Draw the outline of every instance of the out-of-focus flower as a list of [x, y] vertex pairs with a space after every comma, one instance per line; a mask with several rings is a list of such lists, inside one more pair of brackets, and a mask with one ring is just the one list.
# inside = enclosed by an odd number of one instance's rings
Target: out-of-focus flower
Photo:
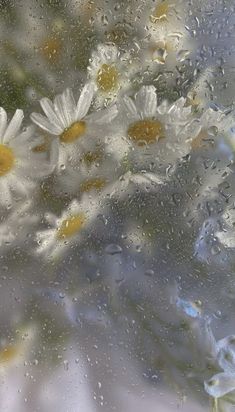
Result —
[[205, 389], [209, 395], [215, 398], [221, 398], [226, 395], [235, 390], [235, 336], [231, 335], [218, 341], [216, 345], [216, 360], [219, 367], [224, 371], [214, 375], [211, 379], [205, 382]]
[[70, 165], [60, 171], [59, 175], [55, 176], [54, 183], [54, 191], [57, 193], [66, 193], [67, 195], [89, 193], [93, 191], [100, 192], [118, 179], [121, 172], [119, 163], [114, 157], [106, 153], [106, 146], [101, 141], [96, 150], [87, 151], [81, 156], [80, 156], [76, 166]]
[[99, 198], [86, 195], [84, 195], [80, 202], [73, 200], [68, 207], [68, 209], [63, 212], [60, 218], [50, 213], [48, 213], [45, 217], [47, 221], [51, 226], [51, 228], [40, 231], [38, 231], [36, 235], [39, 246], [36, 251], [39, 254], [43, 254], [47, 260], [49, 258], [55, 259], [64, 253], [66, 249], [77, 247], [85, 238], [89, 233], [89, 229], [100, 211], [100, 203]]
[[142, 51], [144, 64], [148, 66], [148, 70], [152, 72], [158, 71], [160, 66], [168, 70], [174, 70], [177, 66], [188, 58], [194, 48], [194, 42], [186, 28], [186, 16], [187, 7], [184, 2], [180, 1], [176, 2], [170, 0], [158, 1], [147, 1], [141, 16], [140, 21], [142, 24], [142, 29], [145, 34]]
[[95, 84], [97, 89], [96, 94], [96, 103], [98, 107], [116, 100], [120, 93], [124, 93], [127, 89], [131, 87], [131, 78], [135, 70], [135, 65], [129, 54], [120, 51], [117, 46], [110, 44], [99, 44], [96, 51], [93, 51], [88, 68], [88, 76]]

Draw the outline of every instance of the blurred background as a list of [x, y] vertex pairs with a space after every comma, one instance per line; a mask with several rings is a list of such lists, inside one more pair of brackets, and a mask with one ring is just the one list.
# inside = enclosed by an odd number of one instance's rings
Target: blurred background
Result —
[[[76, 99], [90, 75], [95, 52], [100, 44], [110, 44], [118, 49], [119, 61], [129, 60], [125, 93], [132, 96], [144, 85], [155, 85], [159, 104], [167, 99], [171, 104], [183, 96], [198, 116], [208, 110], [221, 111], [232, 118], [226, 133], [210, 128], [210, 133], [193, 145], [191, 151], [163, 168], [164, 184], [159, 186], [148, 183], [143, 190], [131, 186], [118, 197], [103, 195], [104, 203], [96, 220], [83, 242], [70, 248], [63, 258], [51, 262], [33, 253], [36, 247], [35, 232], [45, 226], [43, 215], [51, 213], [59, 216], [71, 199], [68, 193], [56, 191], [53, 176], [46, 177], [28, 199], [33, 204], [19, 215], [20, 203], [1, 210], [0, 245], [0, 412], [79, 412], [114, 411], [118, 412], [225, 411], [233, 410], [233, 386], [227, 398], [217, 402], [204, 387], [204, 382], [224, 370], [216, 359], [219, 340], [235, 333], [235, 308], [233, 220], [230, 214], [234, 207], [234, 168], [235, 122], [233, 118], [235, 87], [235, 0], [67, 0], [0, 0], [0, 104], [11, 118], [16, 109], [23, 109], [25, 114], [23, 129], [30, 123], [30, 112], [39, 111], [39, 100], [44, 97], [52, 99], [68, 87], [72, 88]], [[135, 172], [158, 173], [147, 153], [137, 162], [135, 156], [132, 167]], [[229, 234], [231, 240], [221, 241], [220, 232]], [[230, 376], [235, 381], [235, 360]], [[108, 107], [110, 103], [105, 101], [102, 108]], [[116, 181], [122, 182], [121, 172]], [[110, 163], [108, 173], [113, 174]], [[34, 134], [41, 134], [38, 127]]]

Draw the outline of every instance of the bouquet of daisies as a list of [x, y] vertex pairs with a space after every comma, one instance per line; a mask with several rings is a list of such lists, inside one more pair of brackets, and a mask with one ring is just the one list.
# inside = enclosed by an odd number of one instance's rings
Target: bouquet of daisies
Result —
[[[125, 401], [122, 409], [119, 392], [126, 386], [131, 388], [133, 375], [138, 376], [140, 387], [173, 388], [182, 400], [188, 396], [204, 410], [227, 411], [235, 404], [235, 374], [234, 323], [231, 315], [234, 303], [234, 191], [233, 174], [235, 118], [233, 107], [234, 84], [232, 74], [231, 42], [233, 6], [222, 1], [146, 0], [105, 1], [101, 0], [41, 1], [27, 0], [11, 5], [4, 1], [1, 12], [0, 173], [0, 210], [1, 306], [0, 372], [5, 383], [1, 394], [4, 410], [32, 411], [36, 408], [58, 408], [61, 401], [63, 410], [74, 410], [82, 397], [72, 390], [68, 397], [56, 402], [68, 381], [61, 382], [58, 377], [69, 370], [75, 383], [80, 379], [74, 364], [82, 363], [87, 372], [89, 393], [93, 393], [88, 410], [132, 410]], [[52, 396], [44, 388], [48, 378], [52, 383]], [[14, 386], [20, 387], [20, 399], [14, 395]]]

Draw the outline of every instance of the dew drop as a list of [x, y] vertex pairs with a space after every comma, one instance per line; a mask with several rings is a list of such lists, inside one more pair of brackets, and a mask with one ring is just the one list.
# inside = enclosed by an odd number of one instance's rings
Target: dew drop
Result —
[[122, 252], [122, 248], [119, 245], [115, 244], [109, 244], [105, 249], [105, 253], [112, 255], [119, 254], [123, 253]]

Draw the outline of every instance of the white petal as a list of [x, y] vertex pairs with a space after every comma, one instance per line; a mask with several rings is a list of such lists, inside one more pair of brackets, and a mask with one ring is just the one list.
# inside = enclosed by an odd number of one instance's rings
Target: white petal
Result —
[[207, 393], [211, 396], [215, 398], [219, 398], [235, 390], [235, 374], [221, 373], [214, 375], [210, 380], [204, 383], [205, 389]]
[[52, 213], [51, 212], [47, 212], [45, 215], [45, 218], [48, 223], [52, 226], [56, 226], [55, 227], [57, 226], [58, 217]]
[[14, 141], [13, 145], [15, 146], [15, 145], [19, 146], [23, 146], [30, 140], [32, 141], [29, 143], [35, 143], [36, 146], [37, 142], [37, 140], [38, 136], [35, 140], [35, 137], [32, 136], [35, 134], [35, 126], [28, 126], [25, 130], [18, 135], [18, 138]]
[[29, 192], [29, 186], [31, 186], [26, 183], [28, 183], [26, 179], [21, 178], [21, 179], [19, 178], [17, 182], [17, 186], [16, 189], [19, 194], [23, 196], [27, 197], [27, 196]]
[[143, 118], [149, 117], [153, 117], [156, 115], [157, 103], [157, 99], [156, 90], [154, 86], [143, 86], [140, 90], [136, 95], [136, 104], [139, 112], [142, 114]]
[[235, 353], [229, 347], [225, 348], [227, 347], [224, 348], [220, 350], [217, 358], [219, 366], [225, 371], [229, 373], [234, 373], [235, 375]]
[[51, 145], [50, 151], [51, 149], [50, 156], [50, 166], [51, 164], [52, 170], [58, 164], [59, 152], [59, 141], [56, 139], [54, 139]]
[[76, 105], [73, 94], [71, 90], [72, 89], [67, 88], [64, 92], [63, 94], [63, 98], [64, 106], [66, 109], [66, 113], [67, 119], [70, 124], [75, 122], [76, 120]]
[[1, 107], [0, 110], [0, 141], [4, 140], [3, 139], [4, 134], [6, 129], [7, 123], [7, 115], [5, 110]]
[[20, 129], [22, 122], [24, 116], [23, 111], [18, 109], [13, 116], [5, 132], [3, 139], [4, 144], [9, 142], [11, 139], [15, 138]]
[[60, 118], [55, 112], [52, 102], [47, 98], [43, 98], [40, 100], [40, 104], [45, 114], [50, 122], [51, 123], [56, 126], [58, 126], [62, 128], [64, 128], [63, 122], [62, 122]]
[[134, 102], [133, 101], [130, 97], [125, 96], [123, 99], [123, 103], [125, 107], [127, 110], [127, 117], [130, 119], [138, 119], [139, 117], [137, 110], [137, 109]]
[[54, 100], [55, 111], [56, 111], [58, 117], [60, 118], [63, 125], [63, 129], [65, 129], [71, 125], [71, 123], [66, 114], [65, 104], [64, 101], [62, 93], [61, 95], [57, 95]]
[[40, 231], [36, 233], [36, 236], [38, 240], [45, 240], [49, 243], [54, 242], [54, 239], [56, 231], [54, 228], [50, 228], [52, 229], [45, 229], [44, 231]]
[[85, 117], [89, 109], [93, 98], [94, 92], [94, 84], [92, 83], [87, 83], [84, 87], [81, 93], [77, 104], [76, 113], [76, 119], [79, 120]]
[[63, 131], [63, 129], [50, 123], [46, 117], [38, 113], [32, 113], [30, 117], [31, 117], [31, 120], [41, 128], [54, 135], [60, 135]]
[[6, 206], [11, 204], [12, 200], [11, 190], [10, 189], [9, 185], [7, 181], [8, 180], [4, 178], [0, 178], [0, 204], [2, 204]]
[[117, 106], [115, 105], [114, 105], [109, 108], [102, 110], [100, 110], [95, 113], [93, 113], [89, 116], [87, 117], [93, 124], [93, 122], [97, 124], [104, 124], [109, 123], [117, 116], [118, 112]]

